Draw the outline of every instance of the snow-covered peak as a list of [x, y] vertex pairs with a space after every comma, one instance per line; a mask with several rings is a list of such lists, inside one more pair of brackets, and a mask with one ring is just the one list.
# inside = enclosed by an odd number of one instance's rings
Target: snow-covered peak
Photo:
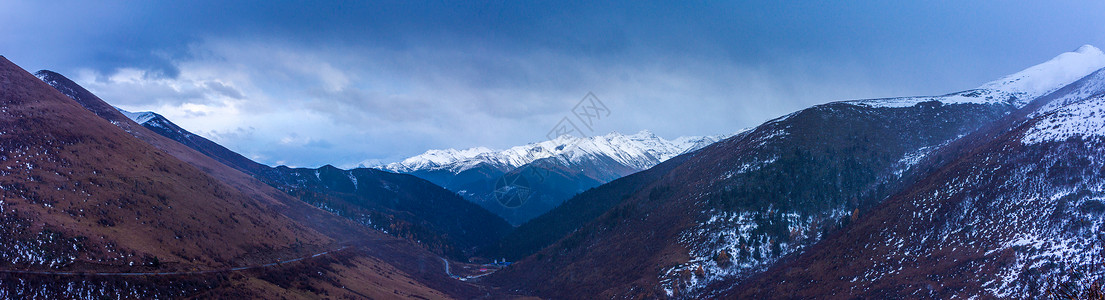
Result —
[[481, 164], [486, 164], [507, 169], [513, 169], [541, 159], [555, 157], [567, 163], [579, 162], [591, 158], [608, 158], [626, 166], [638, 169], [646, 169], [658, 163], [697, 147], [717, 141], [721, 137], [681, 137], [671, 141], [661, 138], [646, 129], [635, 134], [627, 135], [615, 132], [605, 135], [580, 138], [567, 135], [546, 141], [513, 147], [503, 150], [494, 150], [484, 147], [478, 147], [465, 150], [448, 149], [440, 150], [431, 150], [403, 161], [380, 166], [384, 169], [396, 172], [410, 172], [420, 170], [433, 170], [446, 169], [458, 173]]
[[393, 163], [382, 166], [385, 169], [397, 172], [407, 172], [415, 170], [434, 168], [453, 162], [470, 160], [482, 154], [495, 151], [485, 147], [476, 147], [462, 150], [452, 149], [431, 149], [420, 155], [408, 158], [400, 162]]
[[1105, 67], [1105, 54], [1099, 49], [1090, 45], [1085, 45], [1072, 52], [1063, 53], [1048, 61], [1028, 68], [1016, 73], [985, 84], [976, 89], [939, 96], [907, 97], [844, 101], [850, 104], [871, 107], [910, 107], [922, 102], [937, 101], [946, 104], [1008, 104], [1020, 107], [1027, 105], [1032, 100], [1055, 91], [1093, 73], [1098, 70]]
[[1046, 62], [1031, 67], [1016, 73], [982, 85], [979, 89], [987, 89], [1007, 92], [1017, 96], [1023, 101], [1028, 101], [1056, 90], [1092, 73], [1097, 70], [1105, 67], [1105, 54], [1099, 49], [1091, 45], [1084, 45], [1074, 51], [1063, 53]]
[[144, 112], [130, 112], [126, 110], [116, 107], [117, 110], [125, 116], [139, 124], [143, 124], [158, 116], [156, 113], [148, 111]]
[[686, 153], [698, 150], [709, 145], [747, 131], [751, 130], [753, 128], [746, 128], [731, 134], [716, 135], [712, 136], [690, 137], [680, 137], [671, 141], [676, 145], [677, 148], [684, 149], [682, 153]]

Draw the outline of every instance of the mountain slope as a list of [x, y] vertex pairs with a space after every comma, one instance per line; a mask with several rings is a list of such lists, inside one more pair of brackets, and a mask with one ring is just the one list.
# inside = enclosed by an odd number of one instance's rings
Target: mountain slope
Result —
[[[292, 207], [291, 212], [325, 213], [304, 204], [308, 203], [357, 222], [393, 235], [410, 239], [437, 253], [444, 254], [456, 259], [464, 259], [468, 252], [491, 243], [509, 231], [509, 225], [499, 218], [462, 199], [454, 194], [423, 180], [410, 176], [365, 169], [358, 169], [346, 171], [330, 167], [310, 169], [272, 168], [252, 161], [203, 137], [190, 133], [161, 116], [151, 112], [131, 113], [112, 107], [82, 87], [59, 74], [46, 70], [35, 73], [38, 77], [98, 115], [134, 135], [202, 169], [226, 182], [238, 183], [234, 186]], [[328, 220], [328, 217], [305, 217], [314, 220]], [[327, 230], [344, 226], [317, 226]], [[289, 195], [293, 195], [302, 201], [293, 200]]]
[[[159, 114], [152, 112], [133, 113], [120, 109], [116, 109], [131, 120], [160, 135], [171, 139], [231, 167], [248, 174], [255, 174], [269, 168], [268, 166], [255, 162], [231, 150], [200, 136], [194, 134], [178, 126]], [[59, 74], [44, 70], [35, 73], [38, 77], [56, 87], [70, 84], [77, 85]]]
[[[788, 255], [800, 253], [860, 218], [896, 190], [917, 180], [909, 172], [931, 153], [980, 128], [987, 126], [1025, 103], [1017, 87], [997, 87], [930, 97], [910, 97], [839, 102], [812, 107], [763, 124], [750, 132], [708, 146], [626, 197], [623, 191], [611, 191], [605, 198], [625, 199], [600, 216], [541, 251], [492, 276], [491, 280], [504, 286], [554, 298], [598, 297], [718, 297], [712, 291], [723, 291], [753, 275], [759, 274]], [[1053, 70], [1066, 65], [1045, 63], [1020, 74], [1064, 74]], [[1025, 76], [1064, 85], [1085, 74], [1074, 74], [1055, 81], [1056, 76]], [[1031, 84], [1049, 91], [1062, 87]]]
[[[235, 186], [246, 182], [225, 182], [121, 130], [0, 56], [0, 171], [0, 216], [4, 233], [0, 238], [0, 296], [91, 299], [105, 297], [148, 298], [191, 297], [199, 295], [273, 298], [305, 296], [309, 293], [329, 293], [339, 298], [370, 294], [384, 295], [381, 284], [388, 283], [387, 295], [394, 293], [432, 298], [449, 297], [435, 288], [463, 297], [471, 297], [479, 289], [456, 285], [443, 274], [417, 271], [417, 248], [355, 226], [324, 229], [344, 222], [299, 218], [328, 216], [292, 211], [295, 207]], [[340, 232], [350, 232], [381, 244], [373, 248], [339, 248]], [[301, 262], [232, 272], [223, 270], [292, 260]], [[174, 276], [118, 276], [119, 273], [181, 272]], [[407, 262], [416, 268], [392, 265], [384, 261]], [[277, 278], [274, 274], [302, 274]]]
[[[701, 292], [709, 283], [758, 272], [784, 255], [801, 250], [817, 242], [823, 235], [842, 226], [855, 211], [884, 197], [887, 183], [897, 180], [901, 171], [909, 168], [912, 159], [1000, 116], [1012, 108], [1007, 105], [953, 104], [948, 106], [932, 100], [908, 107], [874, 108], [844, 102], [818, 106], [766, 123], [747, 134], [706, 147], [657, 180], [641, 188], [596, 219], [551, 246], [518, 263], [501, 276], [525, 278], [516, 282], [527, 284], [542, 296], [561, 297], [635, 295], [656, 295]], [[841, 158], [844, 153], [856, 153], [856, 157]]]
[[363, 168], [344, 170], [328, 165], [315, 169], [278, 167], [263, 171], [259, 176], [274, 186], [306, 202], [369, 227], [397, 236], [409, 239], [432, 251], [462, 261], [473, 255], [474, 251], [493, 243], [509, 232], [510, 226], [504, 220], [448, 191], [425, 180], [409, 175], [392, 173], [375, 169]]
[[[48, 228], [92, 238], [87, 250], [94, 261], [140, 261], [142, 255], [158, 256], [160, 260], [207, 267], [228, 265], [234, 258], [259, 248], [287, 248], [299, 241], [319, 245], [330, 243], [330, 239], [285, 217], [270, 203], [253, 198], [127, 134], [92, 114], [45, 84], [5, 60], [3, 64], [3, 163], [4, 209], [14, 217], [37, 219], [34, 230]], [[107, 252], [108, 242], [99, 242], [101, 236], [122, 249]], [[135, 231], [145, 234], [131, 236]]]
[[262, 201], [284, 213], [310, 224], [326, 221], [335, 223], [327, 225], [321, 224], [315, 225], [316, 229], [335, 236], [354, 236], [360, 232], [342, 232], [337, 230], [346, 227], [347, 222], [334, 218], [330, 218], [330, 214], [302, 203], [242, 172], [234, 169], [180, 143], [152, 131], [132, 121], [116, 109], [83, 88], [60, 75], [50, 72], [38, 72], [39, 76], [50, 80], [46, 82], [73, 101], [96, 115], [121, 129], [126, 133], [196, 168], [243, 193], [247, 196]]
[[546, 213], [523, 224], [512, 231], [494, 246], [486, 251], [488, 257], [501, 257], [511, 261], [522, 259], [550, 245], [598, 217], [646, 185], [652, 183], [687, 159], [690, 155], [681, 155], [665, 161], [650, 169], [629, 175], [583, 192]]
[[[562, 136], [552, 140], [497, 151], [482, 147], [460, 150], [430, 150], [423, 154], [383, 166], [387, 170], [414, 175], [428, 180], [456, 192], [516, 225], [521, 224], [552, 209], [576, 194], [610, 181], [648, 168], [679, 154], [697, 149], [716, 141], [722, 137], [683, 137], [671, 141], [658, 137], [647, 130], [631, 135], [614, 133], [586, 138]], [[512, 189], [522, 189], [523, 193], [503, 196]]]
[[1105, 164], [1097, 158], [1105, 156], [1105, 122], [1100, 117], [1105, 111], [1105, 69], [1039, 99], [985, 131], [973, 135], [943, 151], [946, 159], [932, 161], [935, 171], [928, 173], [916, 184], [890, 198], [860, 222], [796, 259], [734, 289], [730, 297], [764, 297], [768, 295], [791, 295], [802, 297], [832, 293], [842, 297], [860, 297], [893, 298], [911, 296], [943, 298], [973, 295], [1004, 298], [1029, 298], [1044, 294], [1051, 284], [1072, 281], [1084, 287], [1092, 281], [1105, 277], [1099, 262], [1103, 248], [1101, 233], [1105, 228], [1105, 189]]

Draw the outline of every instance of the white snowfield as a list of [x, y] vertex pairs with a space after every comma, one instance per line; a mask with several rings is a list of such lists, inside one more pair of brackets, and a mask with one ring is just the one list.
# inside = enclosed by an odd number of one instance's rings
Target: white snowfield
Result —
[[922, 102], [933, 101], [938, 101], [944, 104], [1009, 104], [1018, 107], [1022, 107], [1035, 98], [1046, 95], [1074, 82], [1100, 69], [1105, 67], [1105, 54], [1099, 49], [1091, 45], [1084, 45], [1072, 52], [1063, 53], [1043, 63], [1028, 68], [1021, 71], [984, 84], [976, 89], [939, 96], [905, 97], [847, 101], [849, 104], [871, 107], [909, 107]]
[[488, 164], [506, 169], [514, 169], [543, 158], [558, 157], [568, 163], [578, 162], [586, 158], [607, 157], [621, 164], [638, 169], [647, 169], [663, 161], [683, 153], [695, 150], [725, 138], [731, 135], [679, 137], [671, 141], [657, 136], [649, 131], [645, 130], [632, 135], [625, 135], [615, 132], [606, 135], [580, 138], [565, 135], [552, 140], [499, 150], [482, 147], [459, 150], [454, 149], [430, 150], [420, 155], [378, 167], [395, 172], [410, 172], [420, 170], [437, 170], [446, 169], [455, 174], [482, 164]]

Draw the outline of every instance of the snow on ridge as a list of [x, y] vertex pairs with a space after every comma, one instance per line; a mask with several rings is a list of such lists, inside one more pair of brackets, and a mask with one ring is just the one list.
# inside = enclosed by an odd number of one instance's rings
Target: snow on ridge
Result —
[[130, 112], [121, 108], [115, 107], [118, 111], [128, 118], [139, 124], [144, 124], [149, 121], [159, 116], [156, 113], [148, 111], [142, 112]]
[[1015, 103], [1010, 101], [1015, 95], [1004, 91], [988, 89], [976, 89], [939, 96], [925, 96], [888, 98], [857, 100], [844, 101], [840, 102], [853, 105], [876, 108], [896, 108], [911, 107], [924, 102], [935, 101], [945, 104], [1010, 104], [1022, 106], [1028, 102], [1018, 102]]
[[1099, 49], [1091, 45], [1084, 45], [1074, 51], [1063, 53], [1046, 62], [1033, 66], [1021, 71], [982, 85], [979, 89], [988, 89], [1004, 91], [1018, 96], [1021, 101], [1028, 101], [1056, 90], [1090, 74], [1095, 71], [1105, 67], [1105, 54]]
[[417, 170], [434, 170], [447, 169], [454, 173], [458, 173], [484, 163], [507, 168], [516, 168], [543, 158], [557, 157], [567, 163], [577, 162], [594, 157], [608, 157], [624, 165], [640, 169], [646, 169], [658, 163], [688, 151], [692, 147], [701, 147], [721, 139], [723, 136], [699, 137], [681, 137], [674, 140], [667, 140], [657, 136], [647, 129], [631, 135], [626, 135], [615, 132], [604, 135], [581, 138], [569, 136], [561, 136], [554, 139], [500, 150], [481, 147], [459, 150], [454, 149], [430, 150], [420, 155], [408, 158], [402, 161], [379, 166], [386, 170], [397, 172], [409, 172]]
[[1072, 83], [1105, 67], [1105, 53], [1091, 45], [1085, 45], [1072, 52], [1063, 53], [1045, 62], [985, 84], [976, 89], [939, 96], [902, 97], [844, 101], [846, 103], [859, 106], [885, 108], [893, 108], [910, 107], [922, 102], [937, 101], [946, 104], [1010, 104], [1021, 108], [1035, 98], [1048, 94]]
[[476, 147], [462, 150], [452, 149], [432, 149], [421, 154], [402, 161], [379, 166], [384, 169], [399, 172], [406, 172], [421, 169], [431, 168], [458, 161], [470, 160], [482, 154], [493, 152], [494, 150], [484, 147]]
[[[644, 169], [676, 155], [695, 150], [726, 137], [715, 137], [710, 142], [710, 137], [683, 137], [670, 141], [659, 138], [647, 130], [627, 136], [616, 133], [586, 138], [577, 144], [572, 137], [562, 136], [552, 140], [515, 147], [501, 151], [480, 147], [463, 150], [450, 149], [434, 150], [394, 163], [378, 166], [384, 169], [397, 172], [409, 172], [414, 170], [451, 168], [453, 172], [459, 172], [483, 163], [515, 168], [540, 159], [556, 156], [566, 156], [568, 160], [576, 160], [592, 155], [606, 155], [628, 166]], [[945, 104], [976, 104], [999, 105], [1005, 104], [1022, 107], [1035, 98], [1051, 93], [1105, 67], [1105, 53], [1091, 45], [1085, 45], [1072, 52], [1063, 53], [1045, 62], [985, 84], [977, 89], [937, 96], [903, 97], [844, 101], [840, 103], [867, 107], [886, 108], [911, 107], [923, 102], [936, 101]], [[786, 119], [789, 115], [778, 119]]]

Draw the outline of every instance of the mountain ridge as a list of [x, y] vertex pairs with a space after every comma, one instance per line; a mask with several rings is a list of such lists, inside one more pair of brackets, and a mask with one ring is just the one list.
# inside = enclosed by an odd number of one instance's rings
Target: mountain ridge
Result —
[[433, 149], [401, 161], [380, 165], [381, 169], [402, 173], [407, 173], [422, 170], [448, 169], [455, 173], [463, 172], [480, 163], [485, 163], [511, 169], [521, 167], [536, 160], [553, 157], [569, 161], [585, 155], [603, 155], [617, 159], [619, 163], [640, 169], [644, 169], [682, 153], [695, 150], [704, 141], [714, 141], [729, 137], [725, 135], [711, 136], [683, 136], [672, 140], [662, 139], [646, 129], [631, 135], [626, 135], [615, 132], [599, 136], [587, 137], [561, 136], [551, 140], [516, 146], [503, 150], [497, 150], [486, 147], [477, 147], [460, 150], [456, 149]]
[[[1037, 99], [1021, 110], [1008, 116], [991, 128], [977, 132], [952, 145], [945, 155], [952, 158], [932, 162], [935, 166], [918, 181], [871, 211], [868, 218], [815, 248], [725, 293], [724, 297], [761, 297], [786, 289], [791, 295], [800, 296], [834, 293], [862, 297], [902, 297], [909, 294], [941, 298], [971, 295], [1004, 298], [1028, 298], [1046, 294], [1055, 284], [1072, 283], [1074, 288], [1088, 288], [1090, 282], [1105, 275], [1099, 264], [1102, 247], [1100, 234], [1105, 217], [1101, 205], [1102, 164], [1096, 157], [1103, 155], [1101, 121], [1096, 115], [1105, 111], [1105, 69], [1101, 69], [1069, 85]], [[851, 267], [860, 261], [871, 267], [861, 273]], [[935, 284], [918, 284], [922, 277], [941, 279]], [[845, 268], [831, 267], [818, 261], [835, 260]], [[798, 287], [789, 282], [814, 283]], [[809, 271], [793, 272], [796, 266]]]
[[[799, 254], [861, 219], [891, 193], [921, 178], [912, 175], [917, 167], [926, 171], [930, 155], [939, 155], [941, 150], [1035, 102], [1023, 98], [1037, 91], [1056, 91], [1094, 71], [1075, 68], [1072, 74], [1057, 77], [1022, 76], [1006, 85], [935, 96], [840, 101], [817, 105], [767, 122], [749, 132], [705, 147], [654, 179], [629, 194], [604, 185], [595, 189], [600, 198], [622, 199], [597, 218], [574, 226], [547, 247], [489, 278], [497, 284], [552, 298], [597, 297], [673, 297], [677, 298], [724, 297], [720, 292], [761, 273], [790, 256]], [[1044, 62], [1018, 74], [1049, 74], [1054, 70], [1069, 71], [1065, 64]], [[756, 297], [774, 297], [788, 294], [786, 290], [772, 290]], [[583, 204], [585, 198], [569, 199], [564, 206]], [[1065, 61], [1072, 55], [1063, 54], [1048, 62]], [[1023, 91], [1021, 85], [1036, 88]]]
[[[38, 77], [81, 105], [129, 133], [195, 165], [209, 174], [271, 201], [280, 202], [282, 207], [295, 207], [291, 212], [299, 213], [311, 212], [301, 218], [337, 222], [319, 214], [335, 213], [344, 218], [341, 222], [351, 222], [416, 242], [426, 249], [459, 260], [464, 260], [467, 253], [492, 242], [509, 230], [509, 224], [492, 214], [448, 191], [416, 177], [364, 169], [352, 170], [339, 170], [335, 168], [297, 169], [284, 167], [272, 168], [255, 162], [207, 139], [189, 132], [156, 113], [131, 113], [115, 108], [63, 75], [48, 71], [40, 71]], [[143, 122], [139, 124], [129, 118], [128, 114]], [[410, 187], [404, 190], [394, 190], [396, 186]], [[319, 226], [321, 230], [341, 226]], [[330, 176], [317, 176], [323, 171]], [[423, 217], [432, 214], [434, 219]]]
[[409, 174], [428, 180], [457, 193], [517, 226], [558, 206], [565, 200], [588, 189], [648, 168], [682, 153], [694, 151], [728, 136], [681, 137], [670, 141], [657, 136], [649, 131], [644, 130], [632, 135], [625, 135], [615, 132], [605, 135], [586, 137], [561, 136], [551, 140], [514, 147], [504, 150], [494, 150], [484, 147], [466, 149], [429, 150], [421, 155], [382, 167], [391, 171]]
[[[125, 119], [108, 120], [0, 56], [0, 166], [0, 216], [5, 234], [0, 238], [3, 272], [0, 276], [0, 295], [71, 298], [116, 297], [124, 298], [229, 297], [281, 298], [309, 291], [337, 296], [402, 294], [424, 297], [447, 297], [439, 288], [459, 297], [473, 297], [473, 289], [452, 283], [444, 274], [421, 272], [406, 262], [395, 266], [382, 260], [411, 261], [428, 255], [383, 234], [360, 230], [337, 218], [329, 219], [318, 209], [279, 199], [281, 194], [265, 195], [265, 186], [243, 180], [227, 180], [241, 173], [205, 158], [180, 145], [149, 132]], [[331, 255], [320, 255], [338, 248], [346, 229], [363, 238], [379, 237], [377, 248], [358, 248]], [[296, 265], [267, 267], [261, 272], [217, 273], [224, 270], [297, 258], [319, 254]], [[100, 276], [95, 274], [131, 274], [155, 272], [190, 274], [177, 276]], [[227, 177], [217, 178], [204, 168], [223, 168]], [[386, 294], [371, 283], [391, 285]], [[107, 108], [89, 98], [92, 108]], [[304, 274], [299, 278], [286, 274]]]

